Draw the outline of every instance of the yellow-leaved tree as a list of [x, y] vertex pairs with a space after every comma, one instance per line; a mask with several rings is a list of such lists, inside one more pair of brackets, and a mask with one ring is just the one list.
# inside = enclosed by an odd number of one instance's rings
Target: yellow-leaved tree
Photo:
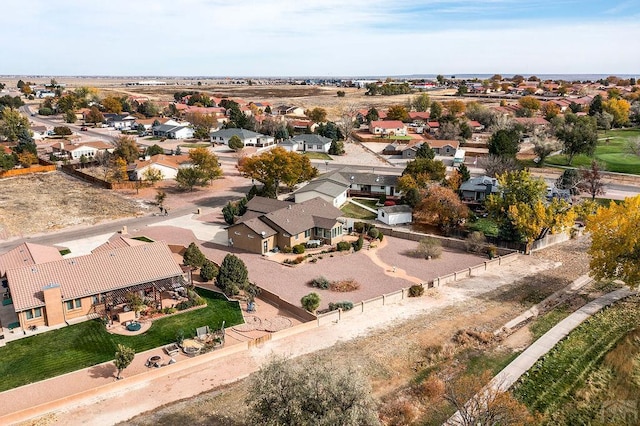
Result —
[[587, 229], [591, 234], [592, 242], [589, 252], [591, 256], [590, 265], [591, 275], [597, 279], [618, 279], [623, 281], [631, 287], [638, 287], [640, 283], [640, 195], [627, 199], [621, 204], [611, 203], [609, 207], [600, 207], [595, 214], [587, 218]]

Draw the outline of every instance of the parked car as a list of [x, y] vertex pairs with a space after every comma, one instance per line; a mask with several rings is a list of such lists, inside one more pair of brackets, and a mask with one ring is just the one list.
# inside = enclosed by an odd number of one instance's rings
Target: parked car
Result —
[[86, 126], [82, 126], [80, 129], [80, 131], [88, 131], [88, 128]]

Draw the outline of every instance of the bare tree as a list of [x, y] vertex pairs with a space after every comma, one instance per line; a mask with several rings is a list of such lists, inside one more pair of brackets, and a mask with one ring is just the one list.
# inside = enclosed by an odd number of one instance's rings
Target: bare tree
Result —
[[632, 138], [628, 139], [626, 147], [627, 152], [631, 154], [636, 156], [640, 156], [640, 137], [635, 137], [637, 138]]
[[579, 189], [590, 194], [593, 201], [597, 195], [605, 194], [605, 185], [603, 181], [602, 170], [602, 166], [595, 160], [593, 160], [590, 167], [588, 168], [581, 169], [581, 181], [578, 186]]
[[490, 155], [487, 157], [481, 158], [479, 162], [480, 167], [485, 169], [487, 175], [493, 177], [504, 173], [508, 171], [518, 170], [521, 168], [518, 162], [514, 158], [508, 157], [502, 157], [495, 155]]
[[345, 104], [340, 107], [340, 121], [337, 123], [344, 136], [345, 141], [349, 141], [351, 134], [356, 127], [357, 106], [353, 104]]
[[560, 148], [560, 147], [557, 141], [552, 139], [545, 135], [541, 134], [537, 134], [532, 137], [533, 149], [534, 152], [537, 156], [537, 165], [542, 166], [546, 158], [552, 153]]
[[533, 424], [534, 420], [524, 405], [519, 402], [509, 393], [504, 390], [502, 384], [491, 381], [491, 374], [488, 370], [480, 375], [468, 376], [464, 375], [453, 379], [445, 380], [444, 398], [458, 411], [444, 424], [462, 426], [491, 425], [520, 425]]

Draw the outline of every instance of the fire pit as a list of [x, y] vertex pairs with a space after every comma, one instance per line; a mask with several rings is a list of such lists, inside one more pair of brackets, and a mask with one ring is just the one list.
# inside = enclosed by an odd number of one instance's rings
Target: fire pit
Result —
[[149, 357], [147, 362], [146, 365], [148, 367], [160, 367], [160, 365], [162, 361], [162, 356], [156, 355], [152, 355], [154, 356]]

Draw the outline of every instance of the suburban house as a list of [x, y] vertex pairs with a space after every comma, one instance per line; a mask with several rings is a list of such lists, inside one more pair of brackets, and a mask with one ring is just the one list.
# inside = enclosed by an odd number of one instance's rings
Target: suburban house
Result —
[[292, 141], [297, 143], [297, 151], [312, 152], [322, 152], [327, 153], [331, 147], [332, 140], [326, 137], [314, 134], [314, 133], [307, 134], [297, 135], [291, 138], [291, 142]]
[[229, 128], [216, 131], [210, 133], [212, 143], [228, 145], [232, 136], [238, 136], [245, 146], [264, 147], [270, 146], [275, 144], [275, 138], [271, 136], [266, 135], [240, 128]]
[[377, 212], [377, 220], [391, 226], [396, 225], [410, 223], [412, 222], [412, 208], [407, 205], [394, 205], [392, 206], [388, 206], [380, 207]]
[[440, 123], [437, 121], [430, 121], [426, 123], [426, 128], [429, 133], [433, 134], [437, 131], [438, 131], [440, 127]]
[[100, 152], [107, 152], [112, 153], [114, 150], [114, 145], [99, 141], [79, 143], [66, 143], [61, 141], [54, 144], [51, 147], [53, 151], [53, 155], [58, 158], [67, 158], [73, 160], [80, 160], [84, 156], [87, 160], [91, 160]]
[[458, 140], [429, 140], [428, 143], [436, 155], [445, 156], [449, 156], [453, 157], [458, 149], [460, 144]]
[[497, 179], [487, 176], [480, 176], [478, 177], [474, 177], [462, 183], [459, 190], [461, 194], [463, 201], [470, 202], [484, 201], [488, 195], [499, 193], [499, 185]]
[[293, 204], [285, 201], [273, 200], [266, 201], [263, 197], [256, 196], [247, 203], [247, 211], [243, 216], [239, 217], [237, 222], [227, 228], [229, 245], [244, 250], [255, 253], [264, 254], [277, 248], [281, 249], [311, 242], [318, 244], [335, 244], [343, 240], [343, 223], [337, 219], [343, 214], [340, 210], [320, 198], [315, 198], [299, 203]]
[[136, 120], [136, 117], [126, 114], [119, 114], [105, 113], [103, 114], [105, 121], [104, 125], [105, 123], [108, 127], [112, 127], [117, 130], [128, 130], [132, 128]]
[[420, 122], [424, 123], [428, 122], [428, 121], [430, 117], [430, 113], [426, 111], [424, 112], [422, 112], [412, 111], [408, 113], [410, 118], [413, 122]]
[[369, 130], [371, 134], [383, 136], [407, 136], [407, 127], [402, 121], [396, 120], [391, 120], [389, 121], [372, 121], [369, 126]]
[[300, 116], [304, 116], [304, 109], [300, 107], [288, 105], [280, 105], [272, 109], [272, 114], [277, 115], [285, 115]]
[[69, 258], [62, 258], [54, 253], [58, 249], [34, 245], [23, 244], [0, 256], [0, 263], [8, 291], [5, 297], [13, 307], [20, 327], [24, 330], [33, 326], [57, 326], [104, 316], [113, 312], [119, 304], [124, 303], [126, 294], [132, 292], [144, 293], [145, 297], [155, 300], [164, 292], [186, 287], [190, 282], [190, 275], [182, 270], [165, 242], [140, 243], [136, 240], [136, 244], [122, 244], [118, 247], [95, 251], [88, 255]]
[[166, 124], [163, 124], [152, 127], [153, 136], [164, 138], [173, 139], [184, 139], [193, 138], [194, 132], [193, 128], [186, 126], [182, 125]]
[[136, 161], [135, 168], [129, 171], [130, 175], [130, 180], [144, 180], [144, 176], [148, 169], [153, 169], [158, 170], [162, 173], [163, 179], [175, 179], [180, 168], [191, 166], [192, 163], [188, 155], [171, 155], [158, 154], [146, 159]]
[[162, 117], [154, 117], [146, 119], [136, 119], [135, 124], [135, 128], [139, 130], [143, 129], [145, 131], [151, 131], [154, 123], [165, 124], [170, 124], [179, 125], [179, 123], [172, 120], [168, 118]]
[[38, 140], [40, 140], [45, 139], [48, 134], [48, 130], [46, 126], [42, 125], [38, 125], [40, 126], [33, 126], [32, 125], [31, 130], [33, 133], [33, 139]]
[[484, 126], [480, 123], [479, 122], [474, 120], [471, 120], [467, 122], [468, 125], [472, 131], [473, 132], [479, 132], [483, 130], [484, 130]]
[[356, 172], [346, 168], [321, 175], [296, 191], [294, 195], [297, 204], [306, 200], [318, 197], [323, 199], [338, 208], [347, 201], [347, 197], [353, 196], [378, 198], [382, 196], [394, 198], [398, 196], [397, 185], [398, 176], [370, 173]]
[[310, 120], [289, 120], [288, 124], [292, 127], [295, 133], [314, 132], [318, 128], [318, 124]]

